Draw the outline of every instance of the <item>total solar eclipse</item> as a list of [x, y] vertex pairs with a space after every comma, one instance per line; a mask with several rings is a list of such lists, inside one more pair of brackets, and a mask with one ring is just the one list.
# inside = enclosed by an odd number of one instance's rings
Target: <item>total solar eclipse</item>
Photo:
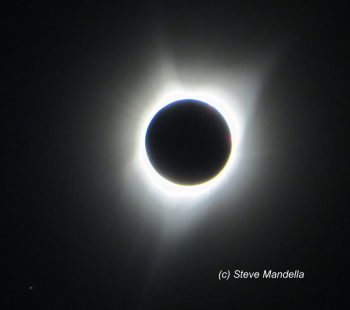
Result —
[[232, 146], [230, 129], [224, 117], [212, 106], [202, 101], [191, 99], [184, 99], [170, 103], [158, 111], [151, 120], [146, 131], [145, 144], [147, 156], [152, 166], [161, 176], [170, 181], [177, 184], [190, 186], [204, 183], [214, 178], [225, 166], [230, 156]]

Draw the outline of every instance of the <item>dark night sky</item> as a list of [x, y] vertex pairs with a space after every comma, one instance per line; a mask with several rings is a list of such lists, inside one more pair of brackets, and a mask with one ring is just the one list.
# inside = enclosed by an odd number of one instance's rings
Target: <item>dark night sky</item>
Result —
[[[0, 3], [1, 25], [1, 121], [4, 135], [1, 151], [3, 230], [1, 237], [2, 300], [8, 303], [6, 309], [216, 309], [223, 307], [238, 309], [262, 308], [283, 303], [294, 309], [308, 308], [319, 303], [328, 308], [339, 308], [338, 304], [347, 294], [345, 282], [348, 273], [345, 255], [348, 245], [344, 228], [350, 224], [346, 211], [345, 181], [349, 168], [345, 147], [348, 139], [345, 125], [349, 100], [348, 86], [349, 58], [346, 48], [349, 32], [346, 23], [346, 7], [323, 6], [318, 3], [298, 5], [241, 4], [234, 2], [157, 2], [83, 5], [45, 3], [36, 5], [7, 1]], [[153, 62], [166, 49], [179, 67], [194, 62], [222, 69], [239, 65], [254, 66], [256, 58], [276, 53], [275, 63], [261, 87], [254, 113], [248, 124], [243, 145], [252, 171], [242, 178], [242, 190], [236, 198], [209, 209], [187, 234], [164, 246], [165, 250], [158, 256], [161, 231], [161, 217], [146, 215], [125, 193], [124, 160], [113, 157], [109, 137], [115, 121], [122, 122], [128, 107], [127, 97], [143, 83], [149, 83]], [[305, 272], [305, 279], [241, 280], [218, 281], [219, 269], [242, 269], [248, 271], [300, 269]], [[116, 134], [115, 146], [121, 146], [120, 139], [131, 139], [126, 131]]]

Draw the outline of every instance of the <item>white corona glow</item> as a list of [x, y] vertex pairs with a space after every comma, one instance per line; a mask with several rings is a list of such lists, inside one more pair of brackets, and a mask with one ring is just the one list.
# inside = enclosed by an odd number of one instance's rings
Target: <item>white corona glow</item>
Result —
[[[231, 97], [227, 96], [222, 92], [207, 87], [203, 88], [192, 88], [190, 89], [176, 85], [171, 87], [166, 87], [153, 99], [153, 105], [150, 105], [142, 120], [138, 133], [137, 161], [139, 170], [145, 183], [149, 189], [166, 198], [176, 199], [187, 198], [194, 199], [199, 198], [213, 192], [218, 186], [223, 186], [232, 175], [235, 167], [238, 161], [238, 147], [242, 134], [242, 121], [238, 110], [234, 110], [238, 103]], [[156, 113], [165, 106], [181, 99], [192, 99], [204, 102], [214, 107], [225, 119], [230, 129], [232, 143], [231, 152], [226, 164], [220, 172], [213, 178], [206, 182], [195, 185], [183, 185], [174, 183], [161, 176], [154, 168], [150, 162], [146, 153], [145, 140], [147, 129], [151, 121]]]
[[[119, 163], [116, 174], [118, 178], [122, 172], [125, 180], [122, 194], [127, 199], [143, 209], [147, 215], [170, 217], [169, 223], [189, 223], [193, 215], [197, 216], [210, 207], [220, 204], [224, 204], [236, 194], [240, 195], [243, 174], [250, 168], [246, 166], [246, 150], [243, 146], [243, 141], [245, 130], [254, 111], [257, 96], [264, 77], [264, 71], [258, 66], [252, 68], [222, 68], [209, 64], [175, 64], [171, 57], [167, 58], [163, 57], [153, 63], [153, 68], [140, 77], [140, 81], [134, 84], [133, 91], [117, 92], [115, 101], [121, 99], [125, 102], [122, 109], [118, 108], [112, 127], [111, 144], [114, 148], [114, 153]], [[192, 99], [205, 102], [214, 107], [224, 118], [230, 129], [232, 144], [230, 156], [225, 166], [217, 176], [207, 182], [192, 186], [187, 186], [173, 183], [160, 175], [150, 163], [146, 152], [145, 139], [148, 127], [155, 114], [163, 107], [181, 99]], [[183, 213], [185, 217], [175, 220], [175, 217]]]

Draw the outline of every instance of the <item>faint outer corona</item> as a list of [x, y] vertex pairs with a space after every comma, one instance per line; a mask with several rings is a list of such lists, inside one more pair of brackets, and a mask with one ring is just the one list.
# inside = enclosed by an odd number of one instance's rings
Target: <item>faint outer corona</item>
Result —
[[212, 106], [204, 102], [191, 99], [185, 99], [170, 103], [157, 112], [150, 122], [147, 129], [145, 141], [146, 151], [149, 160], [154, 169], [163, 177], [171, 182], [182, 185], [196, 185], [207, 182], [215, 177], [225, 166], [230, 156], [232, 147], [231, 135], [229, 127], [223, 116]]

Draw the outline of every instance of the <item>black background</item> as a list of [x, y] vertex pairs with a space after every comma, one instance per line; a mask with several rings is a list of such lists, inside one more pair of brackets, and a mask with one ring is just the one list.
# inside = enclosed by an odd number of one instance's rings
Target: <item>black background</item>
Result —
[[[98, 309], [263, 308], [282, 303], [295, 310], [320, 305], [334, 309], [346, 296], [347, 265], [345, 255], [348, 245], [344, 228], [350, 222], [345, 213], [347, 197], [345, 189], [349, 165], [344, 146], [348, 141], [346, 123], [348, 99], [348, 54], [346, 49], [349, 33], [346, 23], [347, 7], [312, 4], [241, 4], [234, 2], [157, 2], [101, 4], [82, 4], [26, 3], [3, 1], [1, 5], [1, 120], [4, 136], [1, 153], [1, 162], [3, 182], [1, 268], [5, 274], [1, 277], [2, 299], [8, 304], [2, 309]], [[258, 154], [251, 158], [252, 172], [238, 198], [210, 210], [189, 233], [168, 246], [159, 263], [154, 263], [160, 232], [157, 218], [152, 220], [134, 211], [137, 206], [123, 194], [122, 160], [112, 159], [108, 137], [113, 121], [125, 116], [110, 117], [125, 110], [125, 96], [146, 80], [152, 63], [148, 60], [159, 55], [157, 41], [168, 48], [178, 65], [200, 60], [222, 68], [241, 64], [254, 65], [254, 57], [279, 48], [284, 50], [266, 79], [258, 97], [256, 110], [247, 128], [244, 142], [246, 153]], [[250, 271], [299, 269], [305, 272], [305, 278], [292, 280], [240, 280], [218, 281], [219, 269], [238, 269]], [[111, 101], [112, 94], [118, 94], [118, 100]], [[125, 132], [117, 136], [129, 139]]]

